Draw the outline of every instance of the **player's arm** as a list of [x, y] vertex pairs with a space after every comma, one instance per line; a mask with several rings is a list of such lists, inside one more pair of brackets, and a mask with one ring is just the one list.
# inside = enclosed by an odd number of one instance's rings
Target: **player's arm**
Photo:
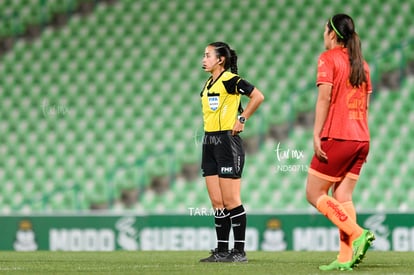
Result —
[[313, 136], [314, 144], [314, 148], [315, 154], [318, 159], [322, 161], [326, 161], [327, 157], [326, 153], [321, 149], [321, 144], [320, 135], [329, 111], [331, 96], [332, 86], [327, 84], [319, 84], [318, 87], [318, 96], [316, 104], [315, 114], [314, 129]]

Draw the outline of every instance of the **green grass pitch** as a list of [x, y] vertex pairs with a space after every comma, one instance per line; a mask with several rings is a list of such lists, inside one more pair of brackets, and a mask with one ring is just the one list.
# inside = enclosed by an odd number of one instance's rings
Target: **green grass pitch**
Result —
[[[293, 274], [297, 275], [304, 274], [334, 274], [345, 273], [340, 271], [324, 272], [318, 270], [319, 265], [328, 263], [336, 257], [336, 252], [248, 252], [249, 263], [199, 263], [198, 260], [208, 255], [206, 251], [162, 251], [144, 251], [126, 252], [122, 251], [108, 252], [51, 252], [47, 251], [31, 252], [14, 252], [0, 251], [0, 274], [138, 274], [212, 274], [216, 275], [225, 274]], [[360, 274], [414, 274], [414, 252], [384, 252], [368, 251], [366, 257], [361, 265], [350, 272]]]

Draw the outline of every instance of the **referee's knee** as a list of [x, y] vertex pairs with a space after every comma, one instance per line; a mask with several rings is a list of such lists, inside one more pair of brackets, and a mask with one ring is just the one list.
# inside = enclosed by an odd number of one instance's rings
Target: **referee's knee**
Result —
[[214, 210], [215, 209], [221, 209], [225, 208], [225, 206], [222, 200], [211, 200], [211, 204]]

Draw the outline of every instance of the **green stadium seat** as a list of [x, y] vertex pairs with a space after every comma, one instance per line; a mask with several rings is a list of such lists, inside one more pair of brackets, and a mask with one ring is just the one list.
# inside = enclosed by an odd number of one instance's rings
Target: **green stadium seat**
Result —
[[[165, 196], [148, 195], [145, 189], [153, 176], [177, 175], [185, 164], [200, 163], [202, 124], [199, 93], [207, 76], [203, 71], [193, 71], [200, 66], [203, 48], [209, 41], [225, 39], [239, 52], [239, 72], [265, 93], [266, 101], [250, 120], [243, 138], [260, 137], [261, 144], [258, 152], [248, 156], [243, 187], [252, 197], [243, 194], [248, 209], [284, 210], [309, 209], [303, 193], [306, 171], [295, 173], [276, 173], [275, 149], [278, 142], [293, 149], [305, 150], [305, 157], [299, 161], [291, 159], [285, 163], [307, 165], [312, 155], [311, 129], [294, 128], [286, 141], [265, 140], [270, 126], [287, 124], [293, 121], [298, 112], [313, 111], [317, 90], [314, 86], [316, 58], [323, 49], [321, 35], [325, 19], [311, 20], [318, 10], [329, 16], [340, 9], [355, 14], [358, 26], [377, 26], [369, 29], [359, 27], [367, 61], [378, 60], [378, 71], [398, 68], [401, 64], [398, 54], [377, 56], [390, 48], [390, 43], [380, 38], [386, 36], [397, 43], [413, 31], [409, 28], [414, 4], [408, 3], [374, 5], [353, 0], [344, 7], [343, 3], [307, 2], [283, 1], [277, 4], [270, 1], [258, 2], [253, 9], [247, 1], [170, 1], [164, 5], [156, 1], [140, 1], [126, 0], [111, 4], [97, 3], [94, 12], [86, 16], [72, 15], [66, 25], [58, 29], [46, 26], [38, 38], [29, 43], [22, 39], [15, 42], [13, 49], [1, 57], [0, 101], [4, 121], [0, 125], [3, 135], [2, 141], [10, 158], [4, 161], [2, 181], [15, 183], [17, 187], [8, 191], [18, 195], [18, 204], [3, 201], [4, 209], [27, 209], [28, 205], [23, 187], [27, 183], [32, 191], [49, 199], [37, 205], [36, 209], [87, 209], [90, 203], [102, 203], [110, 198], [108, 175], [119, 167], [143, 161], [142, 175], [134, 169], [123, 177], [114, 179], [115, 189], [113, 196], [120, 196], [120, 190], [142, 182], [143, 193], [137, 209], [152, 210], [185, 210], [189, 203], [209, 205], [202, 177], [179, 188], [173, 184]], [[370, 114], [372, 138], [370, 158], [363, 170], [360, 183], [372, 183], [389, 195], [385, 200], [371, 196], [365, 188], [355, 197], [370, 209], [409, 207], [397, 193], [395, 201], [387, 186], [391, 181], [409, 194], [411, 173], [403, 164], [411, 162], [413, 148], [408, 138], [412, 136], [412, 80], [407, 80], [397, 92], [374, 91]], [[0, 20], [0, 36], [20, 34], [26, 31], [26, 24], [50, 22], [55, 12], [72, 14], [80, 0], [48, 1], [45, 9], [38, 0], [0, 2], [0, 18], [16, 14], [15, 21]], [[80, 202], [64, 192], [68, 181], [81, 186]], [[55, 115], [44, 113], [43, 103], [68, 108], [68, 113]], [[229, 24], [217, 24], [224, 16], [231, 21], [249, 18], [236, 26]], [[414, 59], [412, 47], [403, 48], [404, 58]], [[219, 7], [208, 25], [203, 23], [210, 16], [205, 11]], [[383, 14], [376, 18], [366, 18], [363, 14]], [[383, 136], [392, 137], [397, 142], [391, 142]], [[192, 80], [183, 83], [185, 76]], [[23, 171], [15, 174], [16, 169]]]

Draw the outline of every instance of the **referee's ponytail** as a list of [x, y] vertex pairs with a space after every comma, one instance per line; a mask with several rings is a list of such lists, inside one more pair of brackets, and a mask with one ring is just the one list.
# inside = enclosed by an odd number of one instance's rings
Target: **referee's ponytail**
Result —
[[[209, 44], [209, 46], [211, 46], [215, 47], [215, 51], [218, 58], [223, 57], [225, 58], [224, 65], [224, 69], [226, 70], [230, 69], [231, 72], [238, 75], [237, 57], [236, 51], [230, 48], [230, 47], [227, 43], [221, 42], [214, 42]], [[244, 110], [240, 101], [238, 108], [238, 110], [239, 114], [243, 113]]]
[[211, 46], [215, 47], [215, 50], [217, 57], [224, 57], [225, 59], [224, 67], [227, 71], [229, 68], [232, 73], [238, 74], [237, 57], [235, 50], [231, 49], [229, 45], [223, 42], [215, 42], [208, 44]]

